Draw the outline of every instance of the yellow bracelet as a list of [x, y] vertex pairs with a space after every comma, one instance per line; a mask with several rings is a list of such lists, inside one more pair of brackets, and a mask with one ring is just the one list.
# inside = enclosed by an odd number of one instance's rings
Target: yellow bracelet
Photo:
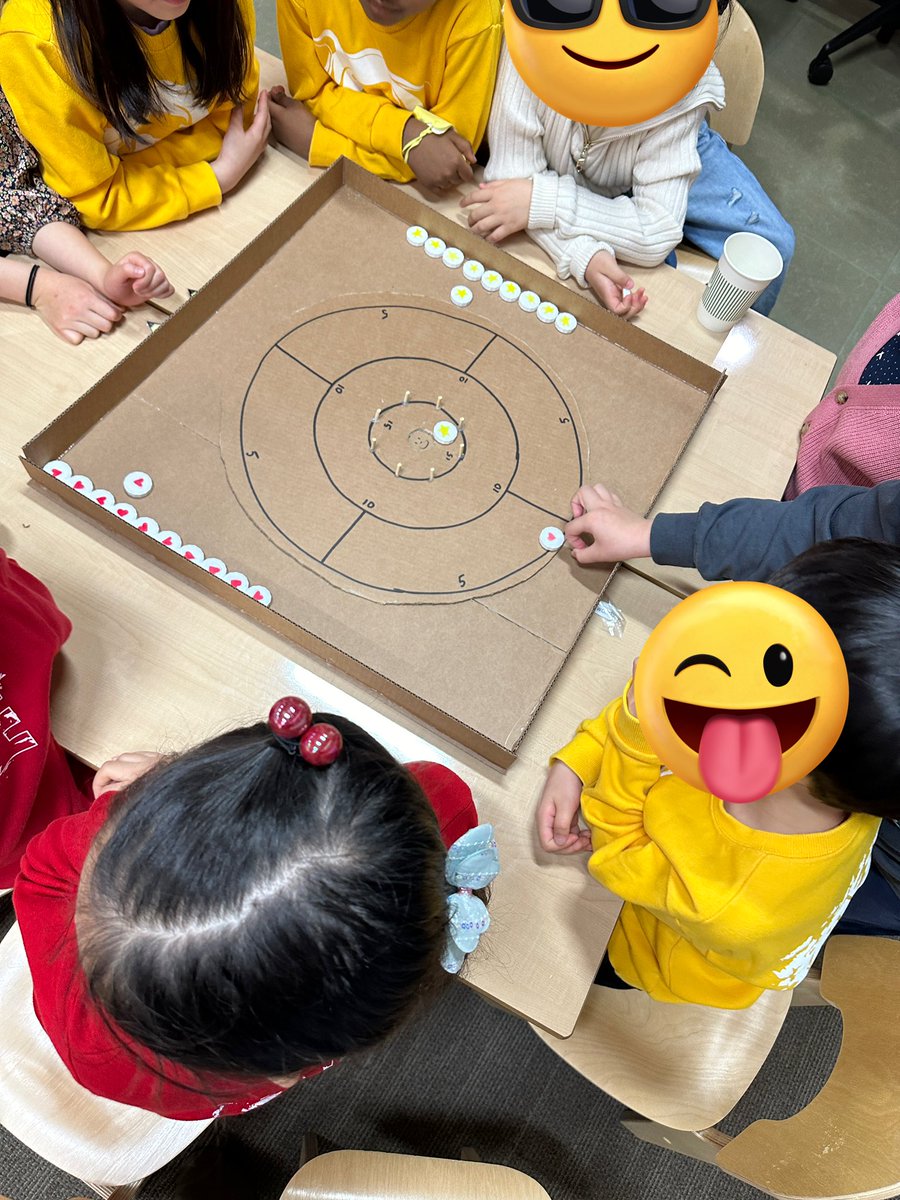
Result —
[[402, 158], [408, 165], [408, 154], [421, 143], [424, 138], [430, 134], [442, 135], [452, 128], [452, 123], [434, 114], [418, 105], [411, 115], [426, 126], [417, 136], [402, 146]]
[[436, 131], [427, 125], [418, 135], [402, 146], [402, 157], [404, 162], [408, 164], [409, 153], [422, 142], [425, 137], [430, 134]]

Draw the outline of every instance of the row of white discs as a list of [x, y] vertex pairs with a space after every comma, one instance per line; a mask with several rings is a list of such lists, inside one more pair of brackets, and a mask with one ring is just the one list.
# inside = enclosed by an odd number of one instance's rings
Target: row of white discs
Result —
[[[271, 604], [271, 592], [263, 585], [250, 583], [246, 575], [237, 571], [230, 571], [222, 560], [207, 556], [199, 546], [184, 542], [179, 534], [172, 530], [161, 530], [157, 521], [151, 517], [140, 515], [132, 504], [119, 500], [108, 490], [94, 487], [93, 481], [87, 476], [73, 473], [70, 464], [62, 460], [54, 460], [44, 465], [43, 470], [137, 529], [204, 570], [266, 606]], [[123, 488], [132, 498], [142, 498], [152, 490], [152, 479], [147, 472], [130, 472], [123, 481]]]
[[[455, 247], [448, 247], [442, 239], [430, 236], [425, 228], [413, 225], [406, 230], [406, 238], [410, 245], [424, 248], [427, 257], [443, 260], [444, 265], [453, 269], [461, 268], [463, 276], [471, 283], [480, 282], [485, 291], [498, 294], [501, 299], [509, 303], [516, 303], [523, 311], [536, 314], [541, 323], [554, 324], [559, 333], [570, 334], [577, 328], [577, 320], [572, 313], [562, 312], [552, 302], [544, 301], [534, 291], [524, 290], [514, 280], [504, 280], [499, 272], [485, 268], [483, 264], [473, 259], [466, 260], [462, 251]], [[458, 307], [466, 307], [473, 301], [473, 291], [468, 287], [460, 285], [451, 289], [450, 299]]]

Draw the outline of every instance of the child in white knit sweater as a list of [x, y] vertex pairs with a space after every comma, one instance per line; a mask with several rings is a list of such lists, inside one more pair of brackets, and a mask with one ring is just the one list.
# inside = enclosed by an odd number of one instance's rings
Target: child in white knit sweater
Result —
[[[793, 233], [747, 169], [704, 124], [707, 111], [725, 107], [724, 83], [712, 62], [697, 84], [680, 102], [661, 114], [631, 127], [589, 127], [568, 119], [547, 106], [524, 84], [504, 47], [488, 130], [490, 157], [482, 185], [461, 201], [469, 211], [469, 225], [494, 244], [523, 229], [552, 258], [561, 279], [574, 278], [580, 285], [591, 288], [605, 307], [629, 320], [642, 311], [648, 298], [617, 260], [648, 267], [675, 260], [672, 253], [684, 234], [716, 258], [726, 235], [748, 227], [776, 241], [787, 263], [793, 250]], [[770, 309], [784, 275], [754, 307], [765, 313]], [[701, 152], [709, 183], [688, 201], [692, 186], [701, 171]]]

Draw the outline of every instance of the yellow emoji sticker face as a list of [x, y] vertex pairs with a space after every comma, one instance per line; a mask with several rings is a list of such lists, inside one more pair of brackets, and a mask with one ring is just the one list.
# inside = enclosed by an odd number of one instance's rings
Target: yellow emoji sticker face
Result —
[[512, 60], [523, 81], [542, 101], [567, 118], [592, 126], [624, 126], [640, 123], [667, 111], [695, 86], [711, 62], [718, 34], [717, 6], [709, 0], [506, 0], [504, 7], [505, 36]]
[[833, 748], [846, 718], [849, 691], [846, 668], [838, 642], [824, 619], [803, 600], [768, 584], [746, 582], [716, 584], [681, 601], [654, 629], [640, 654], [634, 680], [635, 705], [645, 736], [660, 760], [680, 778], [729, 802], [750, 802], [795, 783], [815, 768]]

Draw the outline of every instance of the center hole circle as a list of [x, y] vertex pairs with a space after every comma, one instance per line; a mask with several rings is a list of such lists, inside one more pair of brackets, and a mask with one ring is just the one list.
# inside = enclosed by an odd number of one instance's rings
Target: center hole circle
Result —
[[[432, 402], [412, 399], [405, 404], [399, 403], [383, 407], [378, 420], [370, 422], [368, 429], [369, 444], [375, 441], [374, 455], [381, 466], [396, 475], [397, 465], [401, 464], [400, 478], [414, 482], [441, 478], [454, 470], [464, 458], [467, 450], [466, 436], [452, 415]], [[443, 420], [450, 422], [457, 427], [457, 436], [451, 444], [439, 444], [434, 435], [434, 426]]]

